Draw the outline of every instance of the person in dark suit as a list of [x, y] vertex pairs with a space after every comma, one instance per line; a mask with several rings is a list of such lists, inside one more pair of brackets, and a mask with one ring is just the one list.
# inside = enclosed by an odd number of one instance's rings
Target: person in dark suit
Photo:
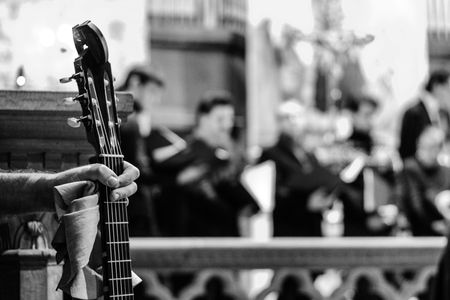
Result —
[[369, 155], [370, 155], [373, 149], [374, 143], [372, 134], [374, 117], [377, 112], [379, 104], [373, 97], [366, 95], [356, 96], [350, 95], [343, 105], [343, 109], [349, 110], [352, 120], [353, 130], [347, 141], [355, 148]]
[[167, 208], [163, 205], [158, 206], [159, 197], [155, 197], [158, 186], [165, 177], [155, 173], [154, 164], [166, 160], [184, 148], [185, 144], [183, 140], [179, 138], [175, 143], [165, 136], [177, 136], [168, 129], [152, 126], [152, 115], [154, 111], [154, 105], [162, 101], [165, 85], [163, 78], [152, 66], [140, 65], [132, 68], [129, 72], [124, 83], [118, 90], [132, 92], [134, 99], [134, 112], [128, 118], [121, 128], [121, 140], [124, 157], [139, 168], [141, 176], [138, 182], [139, 188], [128, 208], [130, 227], [130, 236], [155, 236], [166, 235], [176, 218], [166, 216], [166, 209], [172, 212], [173, 206]]
[[449, 117], [447, 109], [448, 104], [446, 102], [450, 100], [450, 73], [445, 70], [437, 70], [432, 72], [425, 87], [424, 91], [415, 104], [406, 110], [403, 116], [401, 126], [399, 151], [400, 157], [404, 160], [415, 155], [416, 150], [417, 140], [424, 128], [430, 125], [440, 126], [447, 131]]
[[333, 199], [329, 194], [339, 183], [339, 178], [333, 174], [319, 163], [315, 156], [306, 149], [308, 121], [304, 119], [306, 111], [299, 103], [293, 100], [289, 100], [280, 105], [277, 115], [280, 133], [278, 140], [275, 145], [263, 150], [260, 161], [272, 160], [275, 164], [276, 172], [275, 204], [273, 214], [273, 236], [322, 236], [321, 228], [322, 212], [331, 206]]
[[416, 153], [414, 157], [409, 158], [405, 161], [402, 182], [403, 186], [402, 205], [414, 236], [441, 236], [446, 234], [446, 224], [437, 204], [437, 197], [440, 192], [450, 189], [450, 168], [439, 164], [438, 159], [439, 154], [443, 148], [445, 136], [443, 132], [440, 128], [430, 126], [424, 129], [418, 140], [418, 144]]
[[[366, 155], [368, 160], [372, 160], [369, 167], [368, 163], [364, 168], [369, 170], [382, 181], [391, 183], [396, 180], [390, 165], [385, 163], [375, 163], [374, 155], [377, 148], [373, 135], [374, 118], [379, 106], [378, 101], [373, 97], [367, 94], [349, 95], [342, 104], [342, 109], [348, 111], [352, 121], [353, 131], [346, 141], [351, 150], [360, 155]], [[354, 180], [346, 184], [346, 189], [341, 189], [342, 193], [339, 196], [343, 203], [344, 223], [344, 236], [367, 236], [388, 235], [390, 228], [383, 221], [375, 207], [370, 212], [364, 206], [364, 195], [367, 188], [364, 176], [364, 171], [362, 170]]]
[[186, 209], [186, 224], [183, 228], [185, 236], [206, 236], [210, 237], [231, 236], [239, 236], [240, 232], [238, 224], [239, 217], [243, 214], [253, 214], [259, 210], [257, 203], [240, 182], [240, 175], [246, 163], [238, 144], [232, 137], [232, 132], [234, 125], [234, 109], [231, 95], [224, 91], [214, 91], [206, 94], [199, 102], [196, 113], [196, 125], [194, 131], [187, 141], [187, 148], [172, 159], [182, 161], [185, 165], [176, 176], [179, 194]]

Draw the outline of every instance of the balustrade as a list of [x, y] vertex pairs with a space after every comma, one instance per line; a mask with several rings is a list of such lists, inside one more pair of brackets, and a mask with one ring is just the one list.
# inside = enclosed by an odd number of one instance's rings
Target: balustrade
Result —
[[[427, 285], [433, 273], [445, 242], [443, 238], [385, 237], [387, 238], [318, 238], [296, 239], [275, 239], [268, 242], [259, 242], [243, 239], [209, 239], [205, 240], [185, 239], [133, 239], [131, 243], [133, 268], [146, 282], [146, 294], [160, 299], [206, 299], [207, 295], [222, 299], [276, 299], [284, 293], [290, 293], [301, 299], [324, 299], [329, 300], [362, 299], [370, 294], [379, 297], [374, 299], [404, 300], [411, 299], [427, 291]], [[180, 274], [192, 272], [196, 274], [192, 282], [182, 290], [176, 297], [170, 292], [171, 276], [175, 272]]]
[[[378, 297], [372, 299], [405, 300], [411, 299], [426, 291], [428, 282], [434, 273], [445, 242], [444, 238], [432, 238], [389, 237], [385, 238], [340, 238], [276, 239], [266, 242], [257, 242], [245, 239], [171, 239], [131, 238], [131, 253], [134, 271], [144, 280], [143, 289], [147, 297], [164, 300], [175, 299], [185, 300], [204, 299], [209, 296], [213, 299], [277, 299], [281, 294], [290, 293], [299, 299], [332, 300], [363, 299], [360, 293], [369, 292]], [[55, 291], [62, 267], [55, 264], [54, 250], [48, 249], [24, 250], [19, 249], [5, 251], [0, 257], [0, 283], [11, 282], [11, 277], [19, 278], [20, 285], [8, 287], [20, 290], [20, 299], [62, 299], [61, 293]], [[194, 279], [174, 296], [171, 290], [173, 274], [195, 274]], [[2, 290], [7, 286], [0, 284]]]

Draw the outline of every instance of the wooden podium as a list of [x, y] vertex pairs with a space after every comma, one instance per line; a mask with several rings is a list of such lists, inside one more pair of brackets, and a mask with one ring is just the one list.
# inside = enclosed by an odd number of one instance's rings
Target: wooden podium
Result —
[[[27, 91], [0, 91], [0, 171], [19, 170], [25, 169], [34, 171], [55, 172], [86, 164], [95, 153], [91, 145], [87, 142], [84, 127], [72, 128], [67, 125], [67, 118], [81, 116], [81, 109], [78, 103], [69, 106], [64, 103], [63, 99], [67, 97], [76, 96], [76, 92]], [[54, 259], [54, 252], [50, 244], [56, 229], [57, 222], [54, 213], [44, 212], [6, 216], [0, 213], [0, 300], [30, 299], [63, 299], [62, 293], [56, 290], [61, 271], [61, 266], [57, 265]], [[117, 93], [119, 99], [118, 106], [119, 117], [124, 122], [133, 109], [132, 96], [128, 93]]]

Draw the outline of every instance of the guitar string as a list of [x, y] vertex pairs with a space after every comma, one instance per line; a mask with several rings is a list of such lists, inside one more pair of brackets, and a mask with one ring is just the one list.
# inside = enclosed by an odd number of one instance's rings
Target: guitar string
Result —
[[[126, 259], [125, 266], [125, 275], [128, 279], [124, 281], [127, 285], [127, 294], [133, 294], [131, 276], [132, 278], [131, 269], [131, 263], [129, 249], [129, 223], [126, 204], [129, 200], [124, 198], [120, 205], [121, 213], [121, 220], [124, 222], [125, 226], [121, 226], [122, 232], [122, 240], [127, 242], [120, 245], [123, 252], [122, 255]], [[119, 141], [116, 137], [115, 141], [117, 142], [116, 147], [116, 151], [117, 155], [122, 155], [122, 151], [118, 142]], [[119, 164], [118, 169], [121, 173], [123, 170], [123, 159], [117, 159]], [[131, 299], [134, 297], [130, 297]]]
[[[120, 243], [115, 245], [119, 256], [118, 260], [120, 261], [118, 265], [119, 269], [119, 276], [125, 280], [119, 280], [121, 289], [126, 295], [132, 295], [131, 266], [129, 252], [128, 219], [126, 210], [127, 208], [125, 204], [128, 201], [125, 199], [119, 199], [118, 203], [112, 206], [119, 209], [114, 211], [115, 214], [120, 223], [116, 226], [118, 229], [118, 235], [120, 238]], [[122, 150], [121, 152], [118, 136], [118, 132], [114, 129], [118, 128], [111, 125], [110, 129], [112, 137], [110, 141], [112, 146], [114, 155], [122, 155]], [[123, 158], [115, 157], [113, 160], [113, 170], [118, 174], [123, 172]], [[108, 107], [108, 117], [111, 119], [111, 114], [117, 118], [117, 115], [115, 109], [115, 96], [114, 99], [109, 99], [111, 106], [114, 102], [114, 108], [113, 106]], [[114, 93], [112, 86], [111, 80], [108, 73], [105, 73], [106, 80], [111, 83], [110, 92], [106, 91], [106, 99], [111, 98]]]
[[[130, 291], [127, 284], [128, 280], [128, 275], [122, 266], [127, 264], [125, 260], [129, 259], [123, 255], [123, 247], [126, 246], [122, 243], [126, 240], [123, 235], [123, 227], [127, 225], [121, 222], [124, 222], [123, 213], [123, 204], [124, 200], [118, 198], [116, 203], [110, 204], [112, 207], [115, 219], [118, 223], [113, 225], [117, 230], [117, 235], [119, 238], [114, 245], [115, 251], [118, 256], [114, 258], [118, 260], [117, 265], [119, 278], [124, 280], [118, 280], [121, 293], [129, 295]], [[110, 142], [112, 147], [112, 154], [119, 155], [118, 146], [119, 148], [117, 134], [114, 127], [111, 123], [111, 115], [115, 116], [114, 111], [111, 112], [112, 106], [115, 99], [111, 99], [114, 94], [111, 81], [107, 73], [105, 71], [104, 79], [110, 83], [110, 93], [105, 87], [105, 98], [108, 100], [106, 110], [108, 114], [108, 123], [111, 136]], [[116, 174], [120, 174], [123, 171], [120, 167], [120, 159], [117, 157], [112, 158], [112, 168]]]
[[[110, 199], [106, 205], [109, 207], [112, 215], [107, 225], [113, 228], [114, 237], [109, 240], [109, 244], [112, 248], [110, 259], [111, 268], [114, 268], [115, 272], [114, 276], [112, 276], [110, 284], [116, 285], [118, 291], [116, 295], [123, 295], [124, 293], [123, 284], [120, 279], [123, 278], [120, 265], [122, 260], [120, 253], [119, 243], [120, 239], [120, 225], [117, 213], [116, 206], [120, 204], [117, 202], [112, 203]], [[110, 100], [106, 91], [106, 88], [104, 87], [105, 106], [105, 110], [107, 113], [107, 124], [103, 121], [104, 126], [108, 128], [104, 130], [109, 132], [107, 144], [110, 149], [107, 154], [115, 154], [113, 140], [114, 142], [114, 137], [110, 125], [110, 117], [108, 100]], [[107, 156], [106, 159], [108, 162], [108, 166], [117, 174], [119, 174], [115, 163], [115, 159], [111, 157]], [[106, 73], [103, 78], [104, 83]]]
[[[106, 211], [106, 221], [106, 227], [105, 234], [107, 231], [108, 238], [104, 237], [106, 240], [107, 249], [104, 250], [109, 251], [107, 257], [106, 268], [108, 269], [103, 271], [109, 274], [110, 278], [115, 278], [117, 272], [115, 264], [107, 260], [111, 260], [115, 253], [114, 245], [107, 242], [109, 241], [116, 240], [115, 236], [114, 227], [112, 230], [110, 224], [108, 224], [113, 218], [113, 213], [110, 208], [109, 201], [109, 195], [110, 189], [107, 187], [105, 187], [105, 197], [106, 203], [103, 203], [103, 206]], [[100, 147], [100, 152], [103, 154], [107, 154], [112, 152], [109, 148], [109, 138], [104, 125], [104, 121], [99, 105], [97, 94], [94, 85], [89, 84], [91, 91], [95, 96], [96, 102], [94, 115], [96, 112], [100, 125], [100, 129], [105, 140], [103, 141], [104, 143], [103, 147]], [[105, 283], [111, 290], [107, 292], [109, 295], [113, 295], [120, 294], [119, 288], [117, 284], [116, 280], [111, 280]], [[102, 160], [104, 164], [108, 164], [108, 156]]]
[[[121, 271], [124, 272], [123, 276], [128, 279], [124, 280], [125, 288], [125, 292], [128, 294], [132, 294], [131, 269], [131, 265], [129, 251], [129, 238], [128, 229], [129, 227], [127, 209], [126, 204], [127, 200], [123, 198], [118, 206], [120, 210], [119, 215], [120, 215], [120, 219], [123, 225], [119, 226], [120, 230], [120, 240], [124, 242], [124, 243], [119, 244], [120, 253], [122, 258], [125, 262], [124, 263], [124, 269]], [[123, 158], [116, 158], [116, 169], [120, 174], [123, 170]], [[116, 143], [115, 146], [115, 155], [122, 155], [119, 143], [117, 138], [115, 138]]]
[[[113, 295], [132, 295], [132, 286], [130, 276], [131, 278], [131, 263], [129, 263], [129, 245], [122, 243], [109, 243], [110, 256], [109, 254], [111, 260], [119, 260], [116, 262], [107, 264], [110, 268], [111, 278], [122, 278], [126, 280], [112, 280], [108, 284], [111, 288]], [[128, 226], [125, 226], [126, 230], [123, 230], [122, 225], [126, 223], [114, 224], [114, 221], [120, 218], [121, 222], [128, 222], [128, 220], [124, 205], [126, 201], [121, 201], [115, 204], [111, 204], [109, 200], [109, 195], [110, 189], [106, 188], [106, 196], [107, 200], [106, 207], [108, 233], [110, 238], [110, 242], [117, 241], [117, 236], [120, 237], [120, 241], [128, 241]], [[95, 106], [98, 118], [100, 122], [100, 127], [104, 137], [107, 150], [105, 154], [111, 153], [115, 155], [121, 155], [121, 152], [117, 137], [110, 139], [110, 137], [106, 132], [103, 116], [98, 105]], [[119, 163], [123, 163], [117, 157], [116, 159], [106, 156], [106, 164], [110, 167], [117, 173], [121, 173]], [[93, 92], [97, 100], [99, 100], [93, 87]], [[122, 269], [122, 263], [126, 266], [124, 271]], [[111, 134], [114, 135], [114, 130], [111, 130]], [[119, 205], [119, 211], [115, 208]], [[125, 278], [123, 272], [128, 273], [125, 274]], [[109, 116], [109, 110], [107, 109], [108, 114]], [[114, 225], [113, 229], [110, 228]]]
[[[128, 224], [128, 220], [126, 210], [126, 200], [120, 199], [118, 204], [114, 206], [119, 208], [117, 220], [122, 223], [118, 226], [119, 230], [120, 244], [117, 245], [120, 258], [123, 262], [119, 263], [121, 278], [124, 278], [124, 280], [119, 282], [123, 283], [122, 284], [122, 288], [127, 296], [132, 294], [131, 269], [131, 264], [129, 261], [130, 257], [129, 255], [129, 251]], [[117, 173], [121, 173], [123, 164], [123, 159], [119, 158], [114, 158], [114, 168]], [[120, 147], [117, 143], [115, 146], [115, 155], [121, 155]]]

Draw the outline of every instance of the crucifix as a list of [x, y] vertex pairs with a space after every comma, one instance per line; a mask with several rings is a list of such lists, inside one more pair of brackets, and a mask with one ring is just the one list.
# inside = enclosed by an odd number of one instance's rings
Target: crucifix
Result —
[[[305, 41], [311, 43], [314, 47], [316, 65], [315, 70], [315, 106], [322, 111], [326, 110], [342, 97], [343, 93], [360, 93], [364, 83], [364, 79], [357, 60], [355, 57], [356, 50], [370, 43], [374, 40], [374, 36], [369, 34], [359, 35], [352, 31], [347, 31], [342, 28], [342, 22], [343, 16], [341, 4], [341, 0], [319, 0], [313, 2], [313, 10], [315, 14], [315, 31], [310, 34], [305, 34], [299, 30], [290, 26], [286, 26], [284, 31], [285, 39], [292, 42], [299, 41]], [[347, 87], [339, 87], [344, 75], [348, 75], [352, 78], [353, 84]], [[353, 74], [345, 74], [351, 72]]]

